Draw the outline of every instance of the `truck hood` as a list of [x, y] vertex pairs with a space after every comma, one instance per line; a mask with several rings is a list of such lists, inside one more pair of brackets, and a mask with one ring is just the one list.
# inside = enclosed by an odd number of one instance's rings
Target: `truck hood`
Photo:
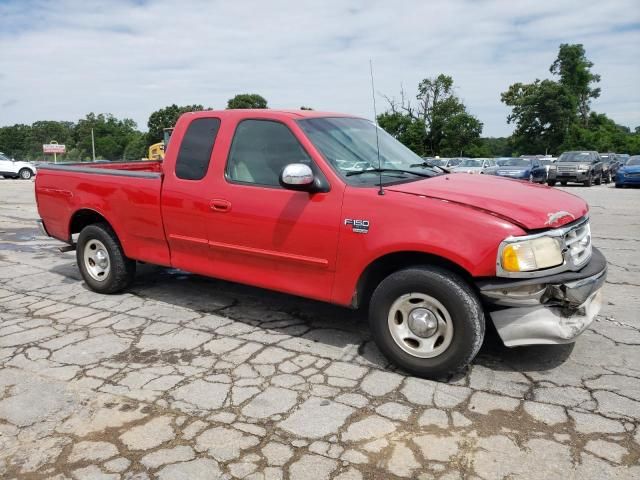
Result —
[[532, 230], [559, 227], [583, 216], [588, 213], [588, 204], [581, 198], [554, 188], [494, 176], [461, 174], [447, 174], [419, 181], [386, 187], [387, 190], [453, 202], [496, 215], [527, 230]]

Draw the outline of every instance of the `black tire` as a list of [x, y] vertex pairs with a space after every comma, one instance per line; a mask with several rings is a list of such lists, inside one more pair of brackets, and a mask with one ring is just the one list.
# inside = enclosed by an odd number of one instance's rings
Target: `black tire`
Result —
[[19, 178], [23, 179], [24, 180], [28, 180], [32, 178], [33, 174], [31, 170], [27, 168], [24, 168], [19, 171]]
[[601, 185], [603, 183], [603, 179], [602, 172], [595, 180], [595, 184], [597, 185]]
[[615, 187], [616, 188], [624, 188], [624, 185], [622, 184], [617, 184], [616, 182]]
[[591, 187], [592, 186], [594, 182], [593, 181], [593, 176], [591, 175], [589, 175], [587, 181], [586, 179], [583, 183], [583, 185], [587, 187]]
[[561, 181], [561, 185], [564, 186], [566, 186], [568, 182], [566, 181]]
[[[136, 270], [136, 262], [130, 259], [125, 256], [119, 241], [115, 233], [110, 226], [104, 223], [100, 223], [89, 225], [81, 230], [76, 247], [76, 258], [78, 266], [83, 278], [90, 289], [96, 292], [106, 294], [110, 294], [118, 292], [124, 289], [130, 285], [134, 279]], [[85, 249], [91, 240], [96, 240], [102, 243], [106, 249], [110, 265], [109, 270], [103, 280], [95, 280], [88, 271], [88, 267], [85, 263], [84, 256]]]
[[548, 182], [547, 180], [547, 185], [552, 187], [556, 185], [556, 181], [554, 180], [549, 180]]
[[[485, 326], [484, 312], [479, 298], [463, 278], [452, 272], [439, 267], [426, 266], [406, 269], [393, 273], [384, 279], [374, 291], [369, 307], [369, 322], [372, 335], [381, 352], [392, 362], [413, 375], [434, 379], [446, 377], [462, 369], [472, 361], [478, 352], [484, 338]], [[390, 311], [395, 302], [408, 293], [426, 294], [438, 301], [446, 309], [452, 323], [453, 331], [451, 342], [441, 353], [431, 358], [422, 358], [408, 353], [394, 340], [389, 323]]]

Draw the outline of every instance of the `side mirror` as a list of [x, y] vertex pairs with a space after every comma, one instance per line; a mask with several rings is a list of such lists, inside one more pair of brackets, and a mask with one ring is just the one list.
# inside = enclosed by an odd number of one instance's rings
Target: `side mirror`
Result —
[[312, 193], [323, 191], [320, 184], [319, 179], [315, 177], [309, 165], [298, 163], [294, 163], [285, 166], [281, 173], [279, 180], [281, 186], [287, 189], [299, 191], [306, 191]]

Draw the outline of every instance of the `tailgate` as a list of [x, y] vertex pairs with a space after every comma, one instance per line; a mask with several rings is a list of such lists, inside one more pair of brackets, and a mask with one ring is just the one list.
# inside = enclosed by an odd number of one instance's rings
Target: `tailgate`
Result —
[[46, 230], [51, 236], [68, 243], [72, 242], [72, 234], [80, 231], [76, 227], [79, 217], [83, 215], [99, 216], [109, 223], [117, 235], [127, 256], [133, 259], [163, 264], [167, 263], [168, 253], [162, 221], [160, 198], [162, 179], [162, 173], [149, 170], [158, 169], [157, 162], [130, 162], [120, 164], [113, 169], [109, 163], [100, 164], [44, 165], [40, 167], [36, 180], [36, 197], [39, 213]]

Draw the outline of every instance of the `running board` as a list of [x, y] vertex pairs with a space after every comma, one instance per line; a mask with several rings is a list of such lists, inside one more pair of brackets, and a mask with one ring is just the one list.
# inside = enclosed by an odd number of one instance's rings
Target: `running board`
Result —
[[61, 247], [59, 247], [59, 251], [62, 253], [64, 253], [77, 250], [76, 249], [76, 244], [71, 244], [73, 245], [68, 245]]

